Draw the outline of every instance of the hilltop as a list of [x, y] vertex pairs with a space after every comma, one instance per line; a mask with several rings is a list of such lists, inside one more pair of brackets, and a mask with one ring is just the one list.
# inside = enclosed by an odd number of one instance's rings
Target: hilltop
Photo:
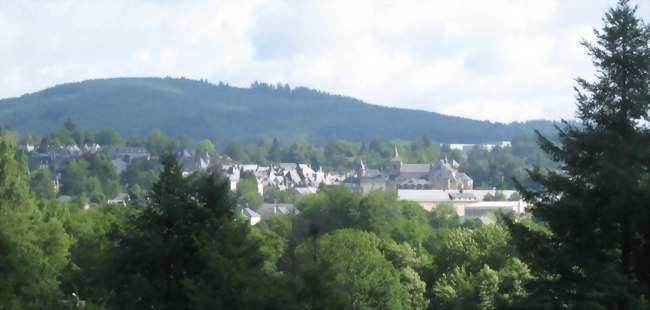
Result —
[[253, 143], [262, 138], [277, 138], [286, 142], [301, 139], [318, 144], [337, 138], [360, 142], [379, 137], [390, 139], [411, 139], [427, 134], [436, 141], [448, 143], [487, 143], [510, 139], [514, 136], [530, 132], [534, 127], [545, 131], [552, 126], [552, 122], [540, 121], [506, 124], [481, 121], [418, 110], [385, 107], [366, 103], [354, 98], [331, 94], [303, 87], [291, 88], [286, 85], [273, 86], [255, 82], [248, 88], [237, 87], [181, 78], [110, 78], [63, 84], [19, 97], [0, 100], [0, 123], [26, 133], [44, 134], [60, 126], [68, 117], [88, 129], [116, 128], [121, 134], [143, 136], [155, 129], [160, 129], [168, 135], [186, 135], [197, 139], [210, 138], [220, 143], [232, 140]]

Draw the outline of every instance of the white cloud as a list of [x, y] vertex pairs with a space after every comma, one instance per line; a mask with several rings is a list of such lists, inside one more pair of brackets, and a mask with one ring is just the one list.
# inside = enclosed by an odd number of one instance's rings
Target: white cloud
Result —
[[[507, 121], [540, 118], [572, 118], [573, 110], [573, 78], [592, 74], [590, 62], [578, 40], [592, 37], [591, 28], [600, 25], [600, 18], [610, 1], [601, 0], [563, 1], [558, 0], [430, 1], [273, 1], [269, 0], [233, 1], [102, 0], [94, 1], [68, 0], [40, 1], [4, 0], [0, 9], [0, 98], [20, 95], [60, 83], [90, 78], [124, 76], [183, 76], [221, 81], [244, 86], [255, 80], [303, 85], [335, 93], [353, 96], [372, 103], [428, 110], [480, 119]], [[638, 13], [648, 18], [650, 9], [644, 4]]]

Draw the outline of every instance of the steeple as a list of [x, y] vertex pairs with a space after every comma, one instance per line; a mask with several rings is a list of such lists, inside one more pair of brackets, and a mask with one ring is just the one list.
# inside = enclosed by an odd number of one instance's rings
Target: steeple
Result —
[[366, 169], [365, 164], [364, 164], [362, 159], [360, 159], [360, 164], [358, 173], [358, 177], [362, 177], [366, 175]]
[[389, 161], [386, 166], [385, 171], [391, 176], [396, 176], [400, 174], [402, 163], [401, 159], [399, 157], [398, 149], [396, 143], [394, 146], [394, 158]]

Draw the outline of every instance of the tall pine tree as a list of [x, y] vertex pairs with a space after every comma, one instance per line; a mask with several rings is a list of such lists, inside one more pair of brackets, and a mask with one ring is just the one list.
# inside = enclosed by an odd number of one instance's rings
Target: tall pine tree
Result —
[[595, 31], [596, 39], [594, 43], [583, 42], [597, 70], [594, 80], [577, 79], [577, 101], [579, 124], [558, 129], [560, 141], [557, 145], [538, 133], [541, 148], [561, 164], [559, 171], [545, 172], [539, 170], [529, 171], [531, 178], [543, 186], [544, 190], [537, 192], [520, 188], [525, 199], [533, 204], [532, 215], [548, 225], [550, 233], [533, 230], [521, 224], [509, 223], [522, 255], [533, 264], [538, 276], [530, 301], [541, 307], [593, 308], [598, 306], [609, 308], [638, 308], [643, 295], [648, 299], [649, 264], [650, 194], [650, 139], [648, 110], [650, 101], [650, 31], [643, 21], [636, 16], [636, 8], [623, 0], [605, 14], [603, 28]]
[[258, 244], [248, 239], [249, 226], [236, 212], [234, 199], [223, 176], [215, 174], [183, 176], [178, 160], [171, 154], [162, 157], [163, 169], [148, 198], [148, 203], [132, 224], [133, 228], [120, 240], [120, 246], [112, 258], [114, 272], [107, 285], [113, 290], [112, 306], [118, 309], [229, 309], [256, 308], [256, 304], [269, 303], [266, 294], [251, 294], [256, 290], [261, 290], [265, 279], [260, 271], [263, 261], [258, 250]]

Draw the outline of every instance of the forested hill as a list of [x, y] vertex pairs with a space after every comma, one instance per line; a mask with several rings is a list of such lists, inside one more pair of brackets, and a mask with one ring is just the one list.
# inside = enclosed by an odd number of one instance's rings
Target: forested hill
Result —
[[282, 141], [301, 139], [314, 143], [323, 143], [336, 137], [354, 141], [367, 141], [376, 137], [391, 139], [411, 139], [423, 135], [428, 135], [437, 141], [451, 143], [486, 143], [509, 139], [516, 135], [530, 131], [533, 127], [547, 129], [553, 124], [543, 121], [508, 124], [486, 122], [422, 111], [386, 107], [369, 104], [353, 98], [330, 94], [302, 87], [294, 88], [255, 83], [248, 89], [187, 79], [161, 78], [115, 78], [92, 80], [61, 85], [31, 94], [0, 100], [0, 123], [26, 133], [44, 134], [60, 126], [68, 117], [83, 127], [92, 129], [115, 128], [124, 135], [145, 135], [155, 129], [160, 129], [168, 135], [186, 135], [196, 138], [211, 138], [219, 142], [234, 140], [251, 143], [261, 138], [277, 137]]

